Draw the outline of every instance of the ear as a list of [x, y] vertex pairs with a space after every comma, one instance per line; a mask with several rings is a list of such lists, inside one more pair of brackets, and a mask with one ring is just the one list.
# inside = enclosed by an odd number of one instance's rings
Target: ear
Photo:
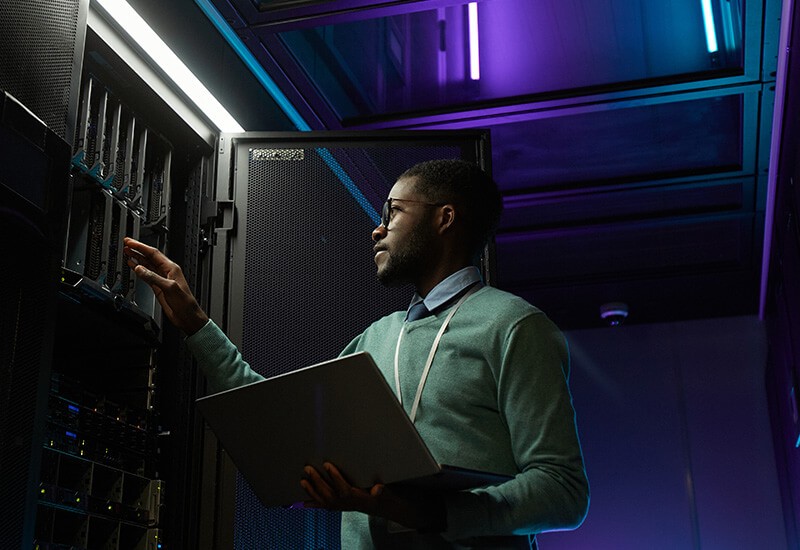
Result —
[[452, 204], [446, 204], [440, 207], [440, 213], [438, 219], [438, 232], [441, 234], [452, 230], [457, 216], [457, 213]]

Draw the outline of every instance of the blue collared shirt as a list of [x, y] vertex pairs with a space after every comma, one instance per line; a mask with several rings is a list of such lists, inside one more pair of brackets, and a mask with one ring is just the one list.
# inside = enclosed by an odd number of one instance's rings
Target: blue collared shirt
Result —
[[[434, 287], [424, 299], [415, 292], [408, 309], [420, 302], [424, 302], [426, 308], [431, 312], [435, 312], [436, 309], [448, 302], [467, 288], [478, 282], [482, 282], [482, 278], [479, 270], [476, 266], [468, 266], [448, 276]], [[408, 316], [408, 311], [407, 309], [406, 320]]]

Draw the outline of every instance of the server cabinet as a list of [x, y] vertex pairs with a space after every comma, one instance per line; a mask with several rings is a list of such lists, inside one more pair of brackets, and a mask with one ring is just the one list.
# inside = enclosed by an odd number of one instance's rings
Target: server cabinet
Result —
[[0, 91], [0, 242], [0, 379], [0, 531], [0, 539], [7, 548], [29, 548], [32, 544], [39, 466], [41, 461], [48, 379], [52, 355], [57, 285], [67, 208], [70, 150], [69, 145], [9, 94]]
[[0, 252], [0, 408], [0, 539], [6, 548], [30, 548], [33, 540], [40, 463], [55, 319], [55, 302], [67, 207], [70, 147], [76, 119], [78, 77], [81, 71], [88, 0], [55, 0], [51, 2], [20, 0], [4, 0], [0, 5]]
[[182, 352], [181, 335], [163, 322], [160, 306], [148, 286], [137, 279], [125, 262], [122, 238], [132, 235], [180, 260], [193, 287], [197, 281], [200, 222], [204, 193], [213, 176], [213, 148], [187, 126], [95, 33], [88, 31], [75, 128], [62, 173], [70, 179], [68, 217], [58, 236], [56, 272], [48, 275], [55, 288], [50, 299], [55, 315], [49, 331], [53, 351], [52, 358], [39, 373], [39, 432], [33, 436], [39, 459], [27, 493], [34, 503], [22, 521], [28, 538], [20, 547], [122, 550], [148, 550], [195, 547], [198, 474], [194, 454], [199, 423], [193, 416], [193, 401], [199, 391], [189, 358]]
[[128, 234], [164, 249], [168, 225], [171, 146], [139, 121], [130, 109], [88, 72], [83, 76], [80, 113], [71, 162], [72, 189], [69, 227], [61, 270], [54, 352], [49, 383], [34, 542], [42, 548], [57, 545], [85, 548], [137, 549], [156, 550], [162, 538], [160, 516], [164, 487], [159, 460], [160, 421], [156, 407], [157, 351], [161, 341], [160, 312], [150, 290], [136, 281], [124, 260], [122, 240]]
[[[217, 161], [217, 203], [222, 222], [216, 231], [212, 262], [214, 285], [210, 313], [222, 325], [256, 371], [268, 377], [335, 357], [367, 324], [390, 312], [405, 308], [412, 295], [409, 288], [383, 288], [375, 278], [371, 232], [379, 222], [378, 213], [398, 175], [416, 163], [436, 158], [461, 158], [488, 168], [489, 150], [488, 133], [477, 131], [456, 132], [250, 133], [222, 136]], [[216, 517], [220, 532], [204, 534], [206, 547], [265, 548], [339, 548], [339, 516], [330, 512], [265, 509], [225, 459], [207, 473], [219, 476], [220, 494], [215, 510], [204, 510], [205, 517]], [[491, 281], [490, 254], [486, 252], [484, 274]], [[216, 450], [207, 448], [207, 456], [216, 457]]]

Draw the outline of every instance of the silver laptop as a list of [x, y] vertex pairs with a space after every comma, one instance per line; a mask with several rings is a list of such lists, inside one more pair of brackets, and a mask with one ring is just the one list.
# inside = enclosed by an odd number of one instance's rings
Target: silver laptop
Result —
[[396, 483], [455, 490], [499, 483], [510, 477], [437, 464], [369, 354], [357, 353], [198, 399], [197, 405], [237, 467], [265, 506], [287, 506], [306, 500], [307, 496], [300, 486], [306, 464], [314, 466], [321, 472], [323, 462], [329, 461], [337, 466], [353, 485], [367, 488], [378, 482], [389, 484]]

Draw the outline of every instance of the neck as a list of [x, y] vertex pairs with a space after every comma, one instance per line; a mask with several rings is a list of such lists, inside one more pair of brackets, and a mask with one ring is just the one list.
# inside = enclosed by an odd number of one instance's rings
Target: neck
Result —
[[432, 270], [425, 274], [414, 285], [417, 293], [423, 298], [437, 285], [449, 276], [462, 269], [473, 265], [471, 261], [462, 261], [444, 264], [440, 264]]

